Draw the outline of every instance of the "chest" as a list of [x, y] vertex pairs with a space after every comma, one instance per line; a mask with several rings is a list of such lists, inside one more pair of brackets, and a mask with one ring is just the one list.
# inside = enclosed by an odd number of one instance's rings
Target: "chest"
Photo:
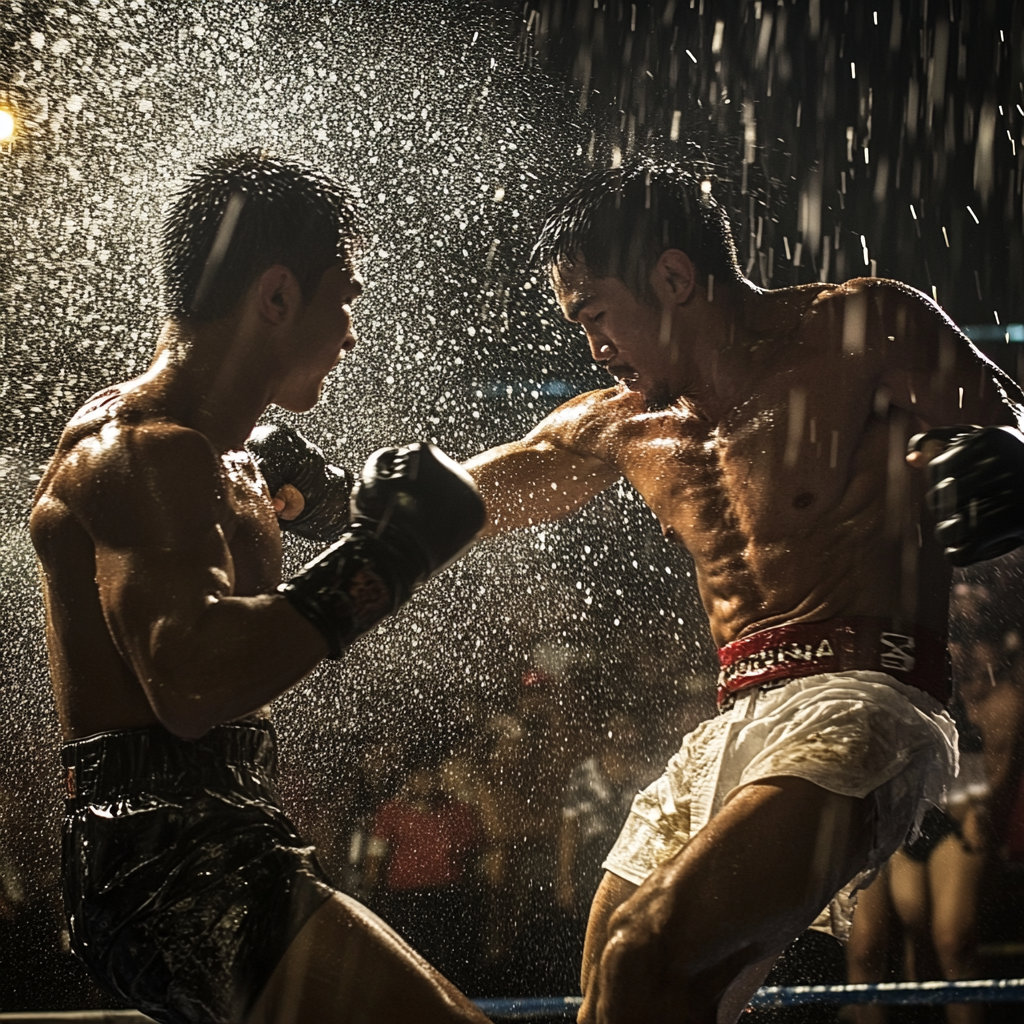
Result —
[[622, 426], [614, 444], [618, 466], [657, 515], [665, 533], [694, 547], [694, 532], [737, 527], [746, 535], [764, 540], [799, 532], [842, 507], [850, 499], [853, 482], [885, 474], [888, 442], [887, 410], [881, 417], [873, 414], [871, 398], [860, 390], [814, 388], [786, 382], [766, 388], [713, 425], [683, 408], [645, 414]]
[[266, 592], [273, 589], [280, 581], [282, 553], [280, 531], [276, 517], [266, 495], [264, 486], [248, 455], [243, 452], [228, 452], [222, 458], [223, 478], [229, 514], [223, 528], [234, 567], [234, 594], [244, 596]]

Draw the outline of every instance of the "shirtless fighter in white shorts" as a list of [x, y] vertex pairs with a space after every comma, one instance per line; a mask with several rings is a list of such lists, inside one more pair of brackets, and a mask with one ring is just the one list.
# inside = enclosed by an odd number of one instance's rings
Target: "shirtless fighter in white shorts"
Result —
[[582, 1021], [708, 1022], [734, 1020], [781, 950], [826, 909], [840, 891], [864, 879], [894, 851], [955, 770], [955, 728], [946, 713], [945, 641], [950, 572], [920, 499], [927, 484], [919, 470], [942, 444], [905, 456], [910, 436], [957, 422], [1017, 425], [1024, 393], [981, 355], [933, 302], [902, 283], [873, 279], [763, 291], [742, 278], [725, 214], [694, 180], [671, 168], [630, 167], [594, 174], [551, 214], [537, 248], [567, 319], [583, 326], [593, 355], [618, 381], [613, 387], [580, 396], [560, 407], [523, 439], [482, 454], [467, 465], [486, 501], [491, 534], [563, 517], [624, 476], [658, 516], [666, 539], [689, 549], [720, 657], [719, 716], [688, 735], [663, 776], [637, 797], [593, 905], [584, 952]]

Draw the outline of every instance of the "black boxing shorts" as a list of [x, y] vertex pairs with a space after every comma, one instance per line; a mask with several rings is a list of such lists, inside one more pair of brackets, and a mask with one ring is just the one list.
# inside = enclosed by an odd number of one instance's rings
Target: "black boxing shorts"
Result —
[[333, 893], [309, 845], [304, 844], [281, 808], [276, 792], [276, 736], [269, 721], [221, 725], [196, 741], [181, 740], [159, 726], [100, 734], [65, 744], [62, 753], [68, 796], [63, 829], [63, 887], [72, 947], [104, 988], [161, 1023], [238, 1022], [249, 1011], [286, 949], [307, 920]]
[[902, 848], [905, 855], [918, 863], [926, 863], [939, 844], [950, 835], [961, 837], [960, 826], [940, 808], [932, 806], [927, 810], [922, 820], [918, 834], [913, 840], [905, 843]]

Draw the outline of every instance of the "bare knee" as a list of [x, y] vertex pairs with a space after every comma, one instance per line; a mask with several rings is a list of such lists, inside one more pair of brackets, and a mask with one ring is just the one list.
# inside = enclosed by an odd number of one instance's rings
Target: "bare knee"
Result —
[[597, 1017], [603, 1024], [618, 1024], [629, 1021], [642, 1020], [651, 1024], [670, 1019], [683, 1020], [678, 1015], [681, 1008], [685, 1008], [687, 1022], [710, 1021], [714, 1019], [713, 1007], [703, 1004], [686, 975], [666, 976], [660, 937], [627, 924], [612, 930], [599, 964], [599, 998], [596, 1005]]
[[601, 942], [589, 946], [583, 967], [583, 986], [584, 1000], [577, 1019], [579, 1024], [594, 1024], [599, 1019], [606, 1022], [627, 1019], [631, 1011], [635, 1016], [641, 1003], [640, 992], [649, 986], [648, 974], [652, 966], [650, 955], [653, 949], [648, 930], [638, 927], [637, 913], [624, 910], [621, 905], [613, 910], [607, 906], [600, 924]]
[[948, 979], [953, 980], [970, 976], [974, 973], [977, 956], [976, 939], [972, 929], [948, 928], [939, 928], [934, 935], [933, 940], [943, 975]]
[[654, 1024], [663, 1021], [703, 1024], [715, 1021], [717, 1006], [723, 992], [747, 963], [748, 957], [730, 957], [729, 962], [707, 963], [700, 953], [696, 922], [674, 923], [669, 937], [650, 906], [645, 914], [631, 901], [614, 913], [609, 921], [609, 935], [599, 963], [599, 998], [596, 1002], [596, 1017], [581, 1017], [582, 1021], [600, 1019], [603, 1024], [640, 1020]]

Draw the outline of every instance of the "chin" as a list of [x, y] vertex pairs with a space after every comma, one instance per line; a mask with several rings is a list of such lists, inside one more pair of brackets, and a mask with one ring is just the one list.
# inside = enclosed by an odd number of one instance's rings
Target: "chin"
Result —
[[289, 387], [283, 388], [280, 394], [272, 400], [275, 405], [290, 412], [301, 413], [309, 412], [317, 405], [320, 400], [325, 377], [308, 378], [304, 381], [292, 381]]
[[293, 395], [283, 396], [275, 400], [274, 404], [286, 411], [297, 413], [305, 413], [310, 411], [318, 404], [320, 397], [319, 388], [315, 395]]

